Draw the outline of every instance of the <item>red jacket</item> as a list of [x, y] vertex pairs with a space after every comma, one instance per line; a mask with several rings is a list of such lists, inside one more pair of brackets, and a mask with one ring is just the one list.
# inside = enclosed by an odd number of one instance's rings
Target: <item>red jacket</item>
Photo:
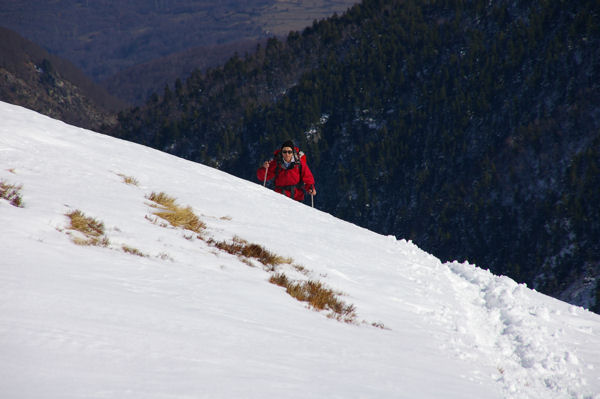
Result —
[[[292, 197], [292, 192], [294, 193], [293, 197], [295, 200], [302, 201], [305, 195], [305, 191], [309, 190], [313, 187], [315, 182], [312, 173], [307, 165], [304, 154], [296, 147], [295, 149], [294, 158], [288, 168], [286, 169], [283, 163], [280, 150], [276, 151], [267, 171], [267, 180], [275, 179], [275, 191], [284, 194], [289, 197]], [[265, 167], [260, 167], [257, 171], [257, 177], [260, 181], [264, 181], [265, 175]]]

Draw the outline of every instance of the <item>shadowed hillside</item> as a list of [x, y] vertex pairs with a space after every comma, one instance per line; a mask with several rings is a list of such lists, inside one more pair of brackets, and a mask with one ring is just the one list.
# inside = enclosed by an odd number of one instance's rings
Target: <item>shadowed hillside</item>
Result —
[[[241, 49], [235, 44], [241, 41], [261, 41], [269, 37], [285, 35], [291, 31], [302, 29], [313, 22], [344, 11], [357, 0], [251, 0], [242, 2], [213, 0], [137, 0], [122, 2], [75, 0], [52, 2], [41, 0], [26, 0], [15, 2], [4, 2], [0, 8], [0, 26], [5, 26], [48, 49], [52, 53], [71, 61], [97, 82], [105, 82], [111, 93], [129, 101], [134, 101], [144, 97], [150, 87], [154, 91], [164, 88], [164, 82], [186, 77], [192, 70], [220, 63]], [[154, 60], [182, 53], [173, 61], [159, 65]], [[145, 64], [134, 72], [119, 73], [139, 64]], [[119, 84], [126, 80], [130, 80], [122, 92]], [[223, 54], [215, 59], [215, 53]]]
[[102, 84], [109, 92], [136, 105], [142, 105], [152, 93], [163, 90], [165, 86], [173, 86], [174, 81], [187, 77], [196, 69], [203, 70], [220, 66], [236, 53], [242, 54], [255, 52], [256, 46], [267, 40], [246, 40], [226, 44], [194, 48], [134, 66], [119, 72], [104, 80]]
[[116, 121], [115, 112], [125, 107], [124, 103], [109, 95], [106, 90], [94, 83], [70, 62], [50, 54], [45, 50], [14, 32], [0, 27], [0, 100], [26, 107], [75, 125], [98, 130], [104, 125], [113, 125]]

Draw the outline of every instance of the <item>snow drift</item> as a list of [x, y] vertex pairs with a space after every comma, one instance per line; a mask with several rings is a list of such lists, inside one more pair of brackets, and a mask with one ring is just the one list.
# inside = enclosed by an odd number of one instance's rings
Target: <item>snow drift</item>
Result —
[[[4, 398], [436, 398], [600, 398], [600, 316], [543, 295], [470, 264], [442, 263], [410, 242], [379, 235], [285, 198], [254, 183], [147, 148], [74, 127], [15, 106], [0, 102], [0, 182], [19, 188], [23, 208], [0, 198], [0, 396]], [[268, 282], [272, 273], [255, 261], [228, 254], [208, 242], [234, 239], [251, 241], [290, 261], [276, 267], [293, 279], [318, 281], [335, 291], [344, 302], [356, 307], [353, 323], [340, 322], [290, 297], [283, 288]], [[149, 194], [163, 191], [192, 209], [205, 225], [203, 237], [155, 220]], [[66, 214], [78, 210], [103, 223], [107, 246], [75, 245]]]

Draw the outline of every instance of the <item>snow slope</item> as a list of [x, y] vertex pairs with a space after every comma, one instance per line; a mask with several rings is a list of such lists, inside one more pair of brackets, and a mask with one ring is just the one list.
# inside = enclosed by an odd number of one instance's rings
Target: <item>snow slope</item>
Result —
[[[22, 185], [23, 209], [0, 201], [0, 398], [504, 398], [600, 398], [600, 316], [533, 291], [509, 279], [468, 264], [442, 263], [410, 242], [379, 235], [285, 198], [257, 184], [141, 146], [76, 128], [16, 106], [0, 102], [0, 180], [7, 184]], [[269, 283], [270, 272], [255, 262], [253, 267], [207, 243], [207, 238], [226, 240], [236, 236], [260, 245], [304, 267], [304, 274], [289, 264], [278, 269], [293, 278], [317, 280], [343, 294], [341, 300], [356, 307], [356, 323], [339, 322], [288, 296], [283, 288]], [[153, 224], [147, 195], [163, 191], [192, 209], [207, 225], [204, 240], [182, 229]], [[109, 247], [74, 245], [65, 214], [77, 209], [105, 224]], [[146, 255], [136, 256], [121, 250], [124, 244]], [[125, 184], [122, 175], [136, 178], [138, 185]]]

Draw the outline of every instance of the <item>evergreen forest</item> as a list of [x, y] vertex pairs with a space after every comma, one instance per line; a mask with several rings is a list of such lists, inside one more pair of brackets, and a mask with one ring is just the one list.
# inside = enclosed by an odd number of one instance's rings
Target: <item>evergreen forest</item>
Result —
[[316, 208], [378, 232], [408, 239], [443, 260], [465, 260], [569, 302], [600, 310], [600, 59], [600, 3], [596, 0], [471, 0], [365, 0], [342, 15], [337, 15], [282, 38], [271, 38], [251, 53], [237, 54], [219, 68], [195, 72], [185, 81], [178, 80], [150, 97], [145, 105], [122, 112], [114, 136], [134, 141], [256, 181], [256, 169], [289, 137], [307, 154], [308, 163], [317, 180]]

